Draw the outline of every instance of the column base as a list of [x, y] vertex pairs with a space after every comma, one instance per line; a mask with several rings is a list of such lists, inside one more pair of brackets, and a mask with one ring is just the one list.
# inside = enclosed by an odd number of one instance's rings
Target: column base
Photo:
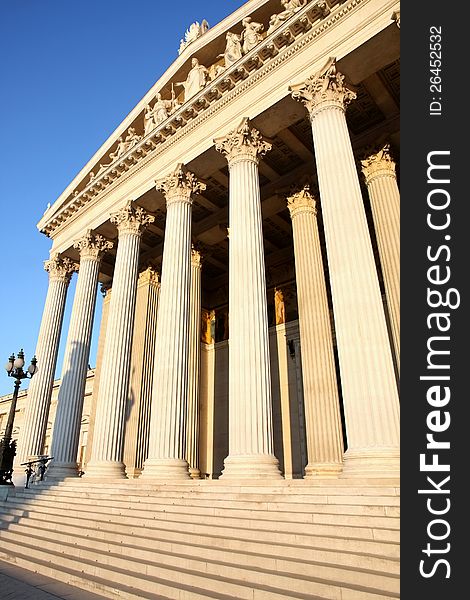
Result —
[[192, 479], [198, 479], [202, 478], [200, 476], [201, 474], [199, 469], [190, 467], [189, 470], [189, 474]]
[[400, 452], [398, 447], [384, 447], [382, 448], [375, 448], [355, 449], [347, 450], [344, 455], [344, 468], [341, 476], [344, 477], [399, 478], [400, 474]]
[[125, 466], [122, 462], [112, 461], [94, 461], [86, 464], [86, 470], [82, 478], [91, 479], [100, 479], [104, 480], [109, 479], [127, 479], [125, 471]]
[[330, 477], [335, 478], [339, 477], [343, 469], [343, 463], [315, 463], [309, 464], [305, 467], [305, 472], [304, 479], [310, 479], [320, 477]]
[[62, 480], [66, 478], [73, 477], [78, 477], [78, 463], [60, 463], [53, 461], [51, 465], [47, 469], [45, 477], [48, 481], [54, 480]]
[[237, 480], [276, 480], [283, 479], [279, 469], [279, 463], [274, 455], [236, 455], [228, 456], [224, 462], [224, 469], [220, 478], [226, 480], [230, 479]]
[[143, 470], [140, 479], [155, 479], [168, 481], [183, 480], [187, 481], [191, 479], [188, 469], [188, 463], [182, 459], [148, 459], [145, 461]]

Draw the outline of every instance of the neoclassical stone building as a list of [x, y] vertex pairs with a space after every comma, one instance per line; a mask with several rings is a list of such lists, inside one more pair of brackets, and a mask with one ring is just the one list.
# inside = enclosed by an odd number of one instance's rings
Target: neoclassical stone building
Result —
[[[250, 482], [296, 478], [397, 476], [399, 464], [399, 195], [396, 176], [399, 154], [399, 4], [388, 0], [305, 1], [251, 0], [214, 27], [193, 24], [182, 41], [178, 57], [42, 217], [38, 228], [51, 239], [50, 257], [44, 264], [50, 280], [36, 352], [39, 370], [31, 382], [19, 444], [19, 460], [44, 453], [59, 339], [68, 336], [49, 453], [55, 457], [47, 475], [52, 481], [76, 475], [81, 421], [93, 321], [101, 317], [99, 348], [93, 386], [83, 481], [138, 477], [143, 482], [217, 478]], [[70, 277], [78, 277], [69, 329], [62, 332], [62, 319]], [[101, 316], [94, 313], [99, 283], [106, 296]]]

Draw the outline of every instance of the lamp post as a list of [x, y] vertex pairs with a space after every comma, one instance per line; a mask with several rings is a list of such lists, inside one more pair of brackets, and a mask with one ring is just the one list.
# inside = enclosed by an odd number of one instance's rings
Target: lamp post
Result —
[[8, 419], [3, 439], [0, 442], [0, 485], [13, 485], [11, 480], [13, 471], [13, 462], [16, 452], [16, 440], [11, 440], [19, 388], [23, 379], [33, 377], [37, 370], [37, 362], [36, 357], [32, 358], [31, 363], [26, 371], [22, 371], [25, 364], [23, 349], [18, 352], [17, 358], [13, 353], [9, 358], [5, 368], [9, 377], [15, 377], [14, 390], [11, 402]]

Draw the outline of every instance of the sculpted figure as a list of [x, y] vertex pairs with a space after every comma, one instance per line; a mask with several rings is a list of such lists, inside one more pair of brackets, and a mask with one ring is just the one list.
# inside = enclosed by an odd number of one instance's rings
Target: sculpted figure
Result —
[[185, 102], [199, 92], [206, 85], [209, 74], [208, 69], [204, 66], [199, 64], [198, 58], [192, 58], [192, 67], [188, 74], [185, 82], [176, 82], [175, 85], [184, 87], [185, 94], [184, 97]]
[[201, 336], [203, 342], [207, 344], [212, 344], [214, 340], [213, 329], [213, 322], [215, 319], [215, 311], [213, 310], [209, 311], [203, 308], [201, 314], [202, 319]]
[[116, 152], [110, 153], [110, 157], [111, 161], [117, 160], [118, 158], [126, 152], [128, 146], [127, 141], [126, 143], [121, 135], [118, 140], [118, 145], [115, 151]]
[[126, 150], [127, 150], [134, 146], [140, 141], [141, 138], [142, 137], [138, 135], [133, 127], [128, 128], [128, 134], [124, 141], [128, 144], [127, 145]]
[[262, 39], [261, 33], [264, 27], [262, 24], [252, 21], [251, 17], [247, 17], [242, 20], [242, 24], [245, 30], [242, 32], [243, 44], [243, 53], [246, 54], [259, 43]]
[[226, 46], [224, 54], [219, 56], [224, 56], [225, 68], [227, 68], [233, 64], [242, 57], [242, 46], [241, 48], [242, 35], [238, 35], [232, 32], [227, 32], [226, 37]]
[[307, 0], [281, 0], [281, 4], [283, 5], [284, 11], [278, 14], [272, 15], [269, 22], [268, 34], [279, 26], [288, 19], [294, 14], [306, 5]]
[[280, 324], [285, 323], [285, 308], [284, 297], [283, 293], [281, 289], [275, 288], [274, 298], [275, 302], [275, 321], [276, 325]]
[[155, 128], [154, 117], [153, 109], [149, 106], [151, 105], [149, 103], [146, 107], [144, 115], [144, 136], [146, 136]]
[[162, 99], [161, 94], [157, 92], [156, 98], [156, 102], [153, 109], [155, 126], [161, 123], [176, 109], [174, 98], [173, 100], [166, 100]]

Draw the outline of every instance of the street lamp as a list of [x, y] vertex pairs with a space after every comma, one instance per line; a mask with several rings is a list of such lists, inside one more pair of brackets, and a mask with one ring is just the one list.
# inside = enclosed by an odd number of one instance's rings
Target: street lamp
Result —
[[23, 379], [33, 377], [37, 370], [37, 360], [35, 356], [32, 358], [31, 363], [26, 371], [22, 370], [25, 364], [23, 348], [18, 353], [17, 358], [13, 353], [9, 358], [5, 368], [9, 377], [14, 377], [15, 379], [13, 396], [11, 402], [8, 419], [3, 439], [0, 442], [0, 485], [12, 485], [13, 462], [16, 452], [16, 440], [11, 440], [19, 388]]

